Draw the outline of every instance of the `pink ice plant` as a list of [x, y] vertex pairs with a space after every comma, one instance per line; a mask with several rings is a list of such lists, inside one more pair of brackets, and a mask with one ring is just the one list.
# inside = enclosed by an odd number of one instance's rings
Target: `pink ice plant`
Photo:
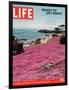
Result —
[[[65, 45], [63, 45], [59, 43], [59, 38], [61, 37], [55, 37], [51, 38], [47, 43], [42, 43], [30, 46], [26, 48], [25, 47], [25, 52], [21, 54], [13, 56], [13, 81], [20, 81], [35, 80], [43, 80], [54, 79], [58, 79], [66, 77], [64, 76], [65, 74], [65, 67], [64, 69], [65, 65], [64, 67], [65, 63], [64, 64], [65, 60]], [[42, 66], [45, 65], [49, 64], [47, 63], [52, 63], [54, 64], [54, 68], [53, 66], [50, 70], [44, 70]]]

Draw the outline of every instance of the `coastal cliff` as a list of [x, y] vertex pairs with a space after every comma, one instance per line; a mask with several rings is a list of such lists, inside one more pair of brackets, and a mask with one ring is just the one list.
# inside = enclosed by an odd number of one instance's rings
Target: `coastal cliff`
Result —
[[43, 33], [58, 33], [56, 32], [61, 33], [62, 31], [50, 30], [43, 29], [45, 30], [40, 29], [42, 30], [38, 30], [38, 32]]

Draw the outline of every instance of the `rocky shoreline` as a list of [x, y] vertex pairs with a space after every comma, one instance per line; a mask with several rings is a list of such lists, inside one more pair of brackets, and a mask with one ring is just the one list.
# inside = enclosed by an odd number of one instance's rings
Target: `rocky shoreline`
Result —
[[51, 38], [52, 38], [51, 34], [50, 36], [37, 39], [36, 40], [28, 41], [24, 44], [23, 43], [23, 47], [27, 47], [33, 45], [43, 43], [47, 43], [47, 41]]

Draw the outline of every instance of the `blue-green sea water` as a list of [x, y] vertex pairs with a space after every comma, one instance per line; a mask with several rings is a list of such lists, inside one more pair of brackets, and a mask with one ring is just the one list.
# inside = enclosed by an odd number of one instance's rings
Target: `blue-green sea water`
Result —
[[[13, 31], [13, 35], [17, 37], [15, 38], [21, 39], [34, 40], [40, 38], [41, 38], [46, 34], [38, 32], [37, 30], [31, 29], [32, 30], [28, 29], [14, 29]], [[48, 36], [47, 35], [47, 37], [48, 37]]]

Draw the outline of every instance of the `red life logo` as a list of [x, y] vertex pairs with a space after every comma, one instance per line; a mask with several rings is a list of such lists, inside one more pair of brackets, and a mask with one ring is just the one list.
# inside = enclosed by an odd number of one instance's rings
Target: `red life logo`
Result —
[[28, 19], [30, 20], [33, 19], [33, 8], [29, 7], [13, 7], [13, 19], [25, 19], [23, 20]]

